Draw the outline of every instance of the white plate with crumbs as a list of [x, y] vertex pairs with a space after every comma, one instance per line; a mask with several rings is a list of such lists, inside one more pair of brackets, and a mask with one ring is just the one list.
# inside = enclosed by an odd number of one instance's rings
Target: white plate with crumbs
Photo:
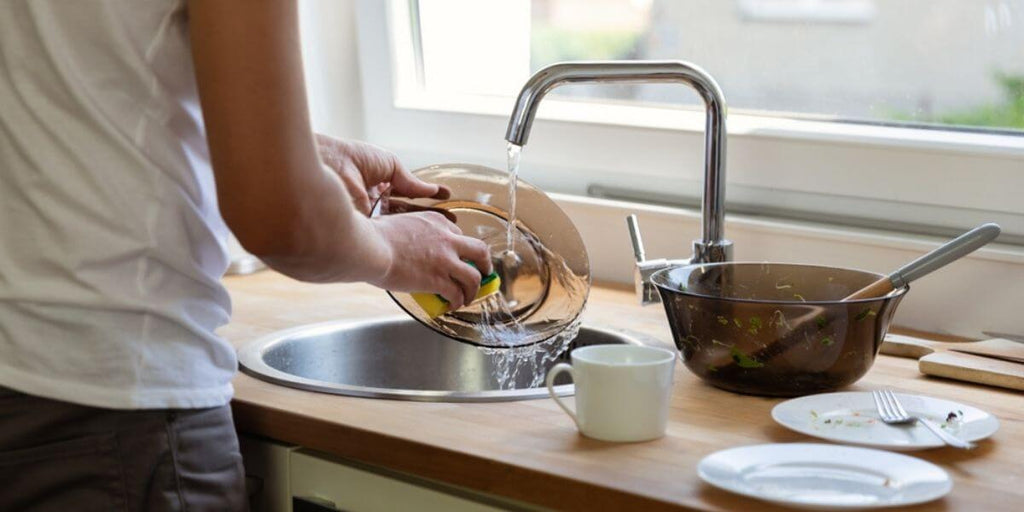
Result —
[[[944, 443], [924, 426], [919, 423], [904, 425], [886, 425], [880, 419], [870, 392], [838, 392], [806, 396], [785, 401], [775, 406], [772, 411], [772, 418], [781, 425], [798, 432], [830, 441], [900, 451], [906, 451], [944, 447]], [[993, 435], [999, 429], [999, 422], [993, 415], [977, 408], [961, 403], [919, 395], [896, 393], [897, 398], [910, 414], [927, 418], [948, 432], [966, 441], [977, 441]]]
[[810, 443], [787, 443], [746, 446], [723, 450], [705, 457], [698, 465], [698, 475], [709, 484], [740, 495], [793, 507], [820, 510], [845, 510], [905, 506], [937, 500], [952, 490], [952, 480], [944, 470], [934, 464], [905, 455], [866, 448]]

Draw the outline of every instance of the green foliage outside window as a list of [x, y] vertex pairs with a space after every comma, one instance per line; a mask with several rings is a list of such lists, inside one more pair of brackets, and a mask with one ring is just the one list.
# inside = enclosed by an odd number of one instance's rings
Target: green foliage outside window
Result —
[[531, 35], [531, 66], [534, 71], [555, 62], [575, 60], [613, 60], [638, 58], [634, 55], [641, 34], [635, 31], [622, 31], [600, 30], [572, 31], [546, 26], [534, 26]]
[[1024, 130], [1024, 75], [1018, 75], [996, 72], [992, 77], [1004, 92], [1003, 102], [985, 104], [957, 111], [936, 114], [929, 116], [915, 115], [897, 111], [891, 113], [887, 116], [893, 120], [900, 121], [978, 127], [1012, 129]]
[[996, 73], [994, 78], [1004, 92], [1004, 99], [1002, 103], [985, 105], [967, 110], [937, 116], [937, 122], [945, 124], [992, 127], [1000, 127], [1024, 129], [1024, 75], [1013, 75], [1001, 73]]

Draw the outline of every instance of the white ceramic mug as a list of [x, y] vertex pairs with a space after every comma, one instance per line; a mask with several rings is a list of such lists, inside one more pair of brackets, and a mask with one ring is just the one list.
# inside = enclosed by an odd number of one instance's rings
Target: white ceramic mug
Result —
[[[595, 345], [576, 349], [571, 352], [571, 364], [561, 363], [554, 366], [547, 375], [546, 382], [549, 393], [556, 402], [574, 421], [582, 434], [588, 437], [609, 441], [644, 441], [662, 437], [666, 429], [676, 353], [663, 348], [629, 345]], [[553, 383], [557, 375], [564, 371], [570, 373], [574, 382], [576, 411], [571, 410], [554, 392]]]

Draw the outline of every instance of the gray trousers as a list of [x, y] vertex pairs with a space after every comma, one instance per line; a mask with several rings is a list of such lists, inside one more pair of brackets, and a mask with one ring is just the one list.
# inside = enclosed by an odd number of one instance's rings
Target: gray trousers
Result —
[[30, 396], [0, 386], [0, 511], [238, 511], [247, 509], [243, 466], [229, 406], [191, 410], [145, 410], [131, 411], [94, 408]]

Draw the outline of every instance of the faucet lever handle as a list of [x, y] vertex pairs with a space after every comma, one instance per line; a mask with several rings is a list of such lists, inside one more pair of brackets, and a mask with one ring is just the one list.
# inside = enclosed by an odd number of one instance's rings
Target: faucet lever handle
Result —
[[636, 263], [643, 263], [646, 259], [641, 235], [636, 214], [629, 214], [626, 219], [635, 259]]
[[662, 259], [646, 260], [644, 248], [636, 215], [632, 214], [626, 219], [635, 259], [634, 278], [637, 296], [643, 306], [660, 302], [660, 296], [656, 286], [650, 280], [651, 276], [656, 272], [679, 262]]

